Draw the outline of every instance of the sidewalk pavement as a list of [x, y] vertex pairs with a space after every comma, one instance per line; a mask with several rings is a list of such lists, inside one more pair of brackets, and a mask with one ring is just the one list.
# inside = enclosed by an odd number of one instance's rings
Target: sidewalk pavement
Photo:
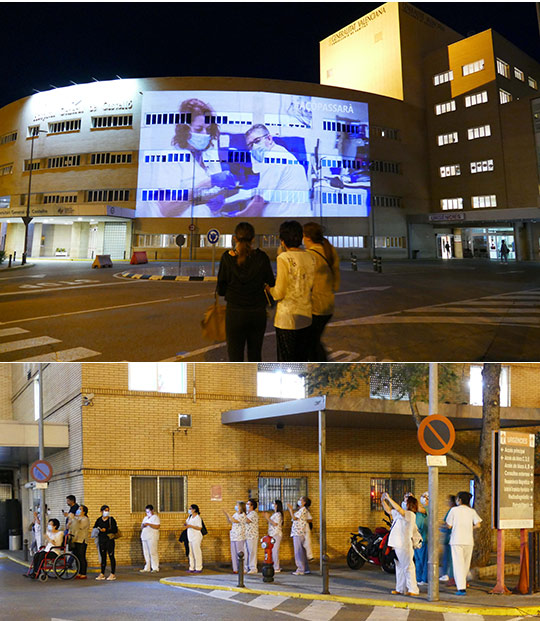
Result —
[[[383, 572], [379, 567], [368, 565], [357, 571], [350, 570], [346, 565], [332, 565], [330, 569], [329, 594], [322, 594], [322, 580], [318, 565], [312, 564], [312, 574], [297, 577], [292, 574], [293, 566], [275, 575], [272, 583], [263, 583], [262, 574], [244, 576], [244, 588], [238, 587], [238, 576], [233, 574], [229, 568], [216, 565], [206, 567], [201, 575], [187, 573], [187, 565], [181, 564], [186, 569], [179, 569], [179, 564], [162, 564], [158, 576], [162, 585], [208, 590], [234, 591], [256, 595], [269, 595], [310, 600], [321, 600], [368, 606], [388, 607], [437, 612], [501, 616], [515, 616], [540, 615], [540, 593], [529, 595], [494, 595], [489, 593], [495, 583], [495, 579], [470, 579], [466, 597], [456, 596], [456, 589], [440, 582], [440, 602], [428, 602], [427, 586], [420, 586], [420, 597], [393, 596], [390, 592], [395, 586], [395, 577]], [[122, 566], [118, 567], [117, 575], [119, 579], [141, 579], [140, 566]], [[3, 551], [0, 555], [27, 567], [22, 551]], [[506, 585], [510, 590], [517, 584], [518, 575], [506, 575]], [[89, 573], [98, 573], [98, 568], [89, 568]], [[149, 577], [154, 574], [145, 574]]]

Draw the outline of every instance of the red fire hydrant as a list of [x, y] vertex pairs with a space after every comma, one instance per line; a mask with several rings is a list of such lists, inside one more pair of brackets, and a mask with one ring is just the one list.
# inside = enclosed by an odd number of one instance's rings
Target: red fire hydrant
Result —
[[269, 535], [265, 535], [265, 536], [261, 538], [261, 546], [264, 551], [264, 558], [262, 572], [263, 578], [263, 582], [274, 582], [274, 572], [272, 554], [272, 550], [275, 543], [275, 539]]

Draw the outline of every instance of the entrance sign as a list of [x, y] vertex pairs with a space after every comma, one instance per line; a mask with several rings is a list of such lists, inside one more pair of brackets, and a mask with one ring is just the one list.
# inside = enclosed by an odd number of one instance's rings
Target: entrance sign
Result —
[[501, 430], [493, 434], [493, 450], [492, 454], [493, 468], [493, 527], [497, 529], [534, 529], [534, 463], [535, 435], [511, 430]]
[[450, 451], [455, 441], [455, 430], [453, 425], [449, 419], [441, 415], [435, 414], [423, 419], [418, 429], [418, 440], [423, 450], [430, 455], [445, 455]]
[[30, 475], [32, 479], [38, 483], [44, 483], [49, 482], [51, 478], [53, 473], [52, 466], [48, 461], [42, 460], [37, 460], [31, 465], [30, 470]]

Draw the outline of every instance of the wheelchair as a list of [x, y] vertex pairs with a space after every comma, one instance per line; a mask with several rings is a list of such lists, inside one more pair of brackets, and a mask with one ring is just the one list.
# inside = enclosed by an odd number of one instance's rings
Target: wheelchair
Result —
[[[78, 558], [70, 551], [66, 551], [67, 543], [67, 535], [66, 535], [62, 546], [53, 546], [50, 551], [46, 553], [35, 572], [35, 579], [45, 582], [50, 578], [58, 578], [62, 580], [70, 580], [76, 577], [79, 572], [80, 567]], [[50, 557], [48, 553], [52, 551], [56, 553], [57, 557]], [[33, 565], [29, 568], [28, 575], [33, 572]], [[43, 551], [45, 546], [42, 546], [39, 551]]]

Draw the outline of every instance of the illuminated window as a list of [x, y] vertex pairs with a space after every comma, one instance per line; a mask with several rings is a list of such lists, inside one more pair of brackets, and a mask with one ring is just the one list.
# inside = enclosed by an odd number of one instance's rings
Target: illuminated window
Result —
[[258, 365], [257, 380], [257, 396], [262, 397], [273, 397], [287, 399], [296, 399], [305, 398], [306, 394], [305, 379], [300, 375], [306, 372], [306, 364], [279, 364], [261, 363]]
[[468, 107], [488, 102], [488, 95], [487, 91], [481, 91], [483, 92], [476, 93], [465, 97], [465, 106]]
[[[529, 76], [528, 77], [528, 86], [536, 90], [538, 89], [537, 82], [535, 79]], [[0, 140], [0, 145], [1, 143], [1, 138]]]
[[458, 141], [458, 132], [451, 132], [453, 133], [438, 135], [437, 139], [438, 143], [438, 146], [443, 146], [449, 144], [457, 143]]
[[510, 102], [513, 100], [513, 96], [509, 92], [502, 90], [504, 89], [499, 89], [499, 93], [500, 103], [503, 104]]
[[92, 129], [103, 128], [101, 129], [112, 128], [131, 127], [133, 124], [133, 115], [115, 115], [113, 116], [105, 116], [91, 117], [91, 125]]
[[414, 494], [415, 486], [415, 479], [394, 479], [372, 478], [370, 482], [370, 507], [372, 511], [382, 511], [383, 507], [381, 501], [381, 497], [384, 492], [388, 493], [393, 500], [394, 500], [400, 505], [404, 497], [405, 493], [410, 493]]
[[328, 236], [327, 238], [332, 245], [337, 248], [362, 248], [366, 247], [365, 239], [364, 236]]
[[9, 144], [7, 143], [13, 142], [17, 140], [18, 133], [17, 131], [13, 131], [6, 134], [0, 136], [0, 145]]
[[128, 389], [134, 391], [144, 391], [183, 394], [187, 392], [187, 364], [176, 362], [155, 362], [153, 363], [141, 362], [135, 363], [128, 363]]
[[491, 159], [482, 161], [474, 162], [470, 162], [470, 171], [472, 174], [486, 172], [490, 172], [494, 170], [494, 161]]
[[[55, 134], [73, 132], [80, 131], [81, 125], [81, 119], [76, 119], [72, 120], [48, 123], [48, 134]], [[34, 136], [38, 134], [39, 126], [36, 126]]]
[[507, 78], [510, 78], [510, 65], [504, 61], [498, 58], [496, 60], [497, 69], [497, 73]]
[[491, 132], [490, 125], [486, 125], [482, 126], [468, 129], [468, 139], [471, 140], [491, 136]]
[[442, 210], [459, 210], [463, 209], [463, 198], [446, 198], [440, 200], [440, 205]]
[[407, 248], [406, 239], [404, 236], [375, 236], [375, 248]]
[[460, 171], [460, 165], [458, 164], [453, 164], [455, 165], [441, 166], [440, 169], [440, 177], [442, 178], [452, 176], [458, 176], [461, 174]]
[[519, 69], [516, 67], [514, 67], [514, 73], [515, 77], [521, 81], [525, 82], [525, 77], [524, 72]]
[[487, 195], [483, 196], [472, 196], [472, 204], [473, 208], [482, 208], [495, 207], [497, 206], [496, 195]]
[[80, 165], [81, 157], [80, 155], [66, 155], [64, 156], [53, 157], [47, 159], [47, 168], [53, 168], [72, 167]]
[[450, 81], [453, 80], [453, 71], [451, 70], [433, 76], [433, 84], [436, 86]]
[[450, 101], [435, 105], [435, 113], [436, 115], [440, 115], [446, 113], [457, 110], [456, 109], [456, 104], [455, 100], [450, 100]]
[[13, 170], [13, 163], [10, 163], [6, 164], [0, 165], [0, 176], [9, 175], [7, 174], [12, 174]]
[[[470, 365], [470, 379], [469, 383], [470, 393], [470, 405], [482, 406], [483, 402], [482, 391], [483, 386], [482, 377], [482, 365]], [[500, 376], [500, 407], [510, 407], [510, 370], [508, 366], [502, 366]]]
[[39, 379], [35, 379], [33, 383], [34, 409], [34, 420], [39, 420], [40, 405], [39, 402]]
[[471, 63], [462, 66], [462, 75], [465, 76], [478, 72], [484, 69], [484, 58]]

